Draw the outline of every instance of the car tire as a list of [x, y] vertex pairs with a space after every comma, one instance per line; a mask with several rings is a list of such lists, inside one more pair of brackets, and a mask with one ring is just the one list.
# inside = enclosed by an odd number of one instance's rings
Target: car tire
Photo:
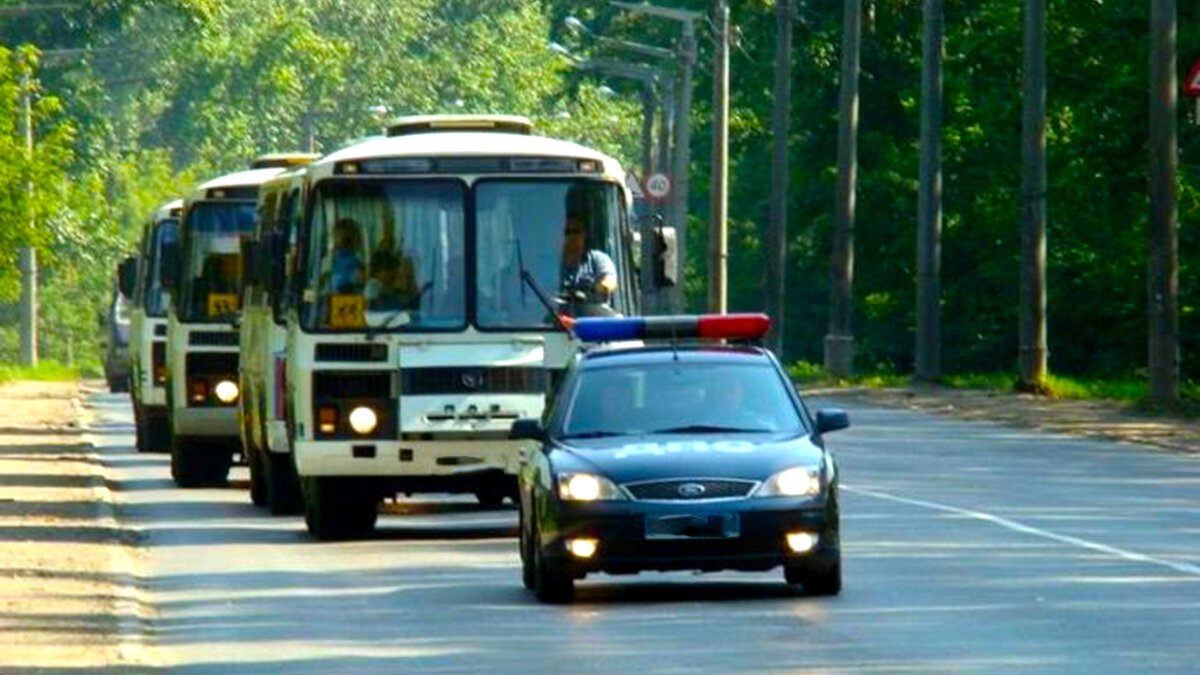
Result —
[[268, 505], [268, 494], [265, 476], [264, 460], [259, 452], [247, 452], [246, 458], [249, 470], [250, 482], [249, 492], [252, 503], [256, 506], [261, 507]]
[[302, 486], [306, 526], [311, 537], [319, 541], [333, 541], [367, 537], [373, 531], [378, 513], [378, 500], [356, 487], [353, 483], [335, 478], [313, 477], [303, 479]]
[[182, 488], [217, 487], [226, 485], [232, 461], [232, 452], [222, 444], [218, 445], [206, 439], [189, 437], [173, 436], [171, 444], [171, 473], [176, 485]]
[[531, 591], [536, 590], [536, 578], [534, 566], [534, 554], [531, 545], [531, 538], [528, 534], [528, 528], [526, 525], [524, 514], [522, 512], [519, 522], [519, 551], [522, 564], [522, 581], [524, 588]]
[[535, 529], [532, 544], [534, 552], [534, 584], [536, 597], [540, 602], [550, 604], [562, 604], [571, 602], [574, 595], [574, 580], [562, 561], [546, 555], [541, 545]]
[[501, 506], [506, 496], [503, 491], [491, 489], [477, 491], [474, 493], [477, 500], [482, 507], [489, 508], [497, 508]]
[[263, 465], [268, 509], [272, 515], [294, 515], [304, 512], [304, 501], [292, 459], [290, 454], [268, 452], [263, 454]]
[[784, 569], [785, 580], [788, 584], [801, 586], [807, 595], [816, 596], [835, 596], [840, 593], [842, 586], [842, 572], [839, 558], [827, 564], [817, 565], [786, 565]]

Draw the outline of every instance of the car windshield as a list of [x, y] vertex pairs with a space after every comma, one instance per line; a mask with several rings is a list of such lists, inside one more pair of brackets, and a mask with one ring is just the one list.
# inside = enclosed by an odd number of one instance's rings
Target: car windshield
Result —
[[307, 260], [307, 279], [302, 310], [305, 328], [312, 330], [374, 330], [407, 331], [460, 329], [466, 325], [464, 272], [465, 186], [457, 180], [327, 182], [319, 187], [314, 202]]
[[187, 322], [210, 322], [227, 321], [239, 311], [241, 284], [241, 239], [253, 230], [255, 203], [251, 201], [210, 201], [197, 203], [189, 209], [186, 216], [180, 304], [182, 319]]
[[549, 328], [553, 321], [545, 306], [521, 276], [526, 270], [559, 312], [574, 316], [625, 310], [627, 290], [619, 287], [624, 261], [619, 252], [622, 200], [618, 187], [608, 183], [556, 179], [552, 180], [489, 180], [476, 183], [477, 243], [476, 247], [477, 321], [480, 328]]
[[686, 362], [589, 368], [579, 372], [562, 425], [562, 437], [596, 437], [615, 434], [628, 435], [680, 433], [798, 432], [803, 429], [801, 418], [783, 380], [774, 367], [767, 364], [722, 364]]
[[178, 219], [169, 219], [160, 222], [155, 228], [148, 253], [147, 263], [148, 276], [144, 282], [146, 286], [145, 303], [145, 309], [148, 316], [160, 317], [165, 316], [167, 307], [167, 293], [162, 283], [162, 253], [165, 246], [178, 243]]

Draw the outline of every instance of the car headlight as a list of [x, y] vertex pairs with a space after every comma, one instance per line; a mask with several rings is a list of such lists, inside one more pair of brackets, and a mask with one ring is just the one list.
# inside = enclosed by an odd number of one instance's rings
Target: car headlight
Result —
[[215, 396], [223, 403], [229, 404], [237, 400], [239, 393], [238, 385], [232, 381], [228, 380], [223, 380], [218, 383], [214, 389]]
[[378, 417], [374, 410], [366, 406], [358, 406], [353, 409], [349, 415], [348, 419], [350, 427], [357, 433], [361, 435], [366, 435], [371, 433], [377, 428], [378, 422]]
[[768, 478], [756, 492], [755, 497], [789, 497], [812, 496], [818, 495], [821, 490], [821, 478], [820, 469], [815, 467], [794, 467], [777, 473]]
[[558, 475], [558, 494], [561, 499], [567, 501], [603, 501], [626, 500], [628, 496], [615, 484], [604, 477], [586, 473], [564, 473]]

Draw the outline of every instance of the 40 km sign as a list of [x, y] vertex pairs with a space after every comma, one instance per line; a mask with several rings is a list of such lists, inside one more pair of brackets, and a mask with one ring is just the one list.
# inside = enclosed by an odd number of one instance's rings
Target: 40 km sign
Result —
[[1187, 97], [1200, 97], [1200, 61], [1197, 61], [1192, 68], [1189, 73], [1184, 84], [1184, 92]]
[[660, 173], [656, 173], [651, 175], [646, 179], [645, 188], [646, 193], [653, 199], [660, 200], [670, 194], [671, 188], [671, 182], [667, 175]]

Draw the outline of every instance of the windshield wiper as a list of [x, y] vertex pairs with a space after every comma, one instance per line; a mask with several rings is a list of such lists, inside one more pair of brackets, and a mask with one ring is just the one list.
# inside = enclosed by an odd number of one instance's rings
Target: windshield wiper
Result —
[[519, 238], [515, 240], [519, 273], [522, 284], [522, 295], [526, 286], [530, 288], [541, 303], [555, 320], [555, 324], [565, 332], [569, 332], [573, 322], [571, 318], [561, 314], [556, 310], [533, 276], [524, 265]]
[[761, 433], [773, 431], [769, 429], [755, 428], [744, 428], [714, 425], [710, 425], [696, 424], [655, 430], [648, 433], [655, 434], [692, 433]]
[[601, 430], [593, 431], [583, 432], [561, 436], [562, 439], [578, 439], [601, 438], [632, 435], [625, 432], [621, 432]]

